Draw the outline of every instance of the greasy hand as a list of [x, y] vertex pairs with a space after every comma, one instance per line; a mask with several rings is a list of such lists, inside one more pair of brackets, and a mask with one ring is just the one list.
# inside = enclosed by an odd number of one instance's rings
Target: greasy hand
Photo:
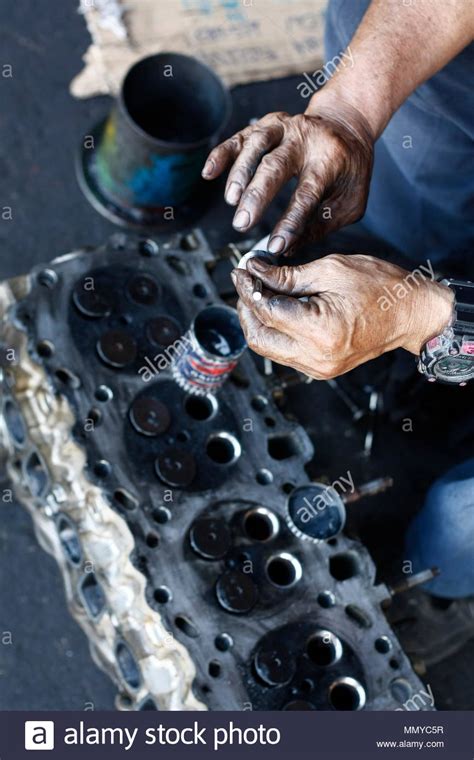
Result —
[[315, 240], [342, 226], [355, 222], [365, 211], [373, 159], [373, 139], [364, 118], [353, 107], [341, 106], [336, 113], [328, 109], [317, 109], [293, 116], [283, 112], [270, 113], [253, 125], [247, 127], [215, 148], [209, 155], [202, 173], [204, 179], [214, 179], [231, 166], [225, 190], [225, 197], [228, 203], [238, 207], [232, 224], [238, 231], [246, 231], [257, 222], [282, 186], [292, 177], [298, 176], [298, 184], [286, 210], [274, 229], [268, 247], [269, 252], [281, 254], [304, 240]]
[[[232, 277], [239, 294], [238, 309], [242, 327], [249, 346], [257, 353], [318, 379], [328, 379], [344, 373], [364, 362], [394, 348], [402, 347], [416, 355], [427, 340], [441, 333], [451, 320], [454, 299], [450, 289], [433, 281], [430, 277], [418, 277], [392, 264], [370, 256], [334, 254], [302, 266], [274, 266], [254, 257], [247, 264], [247, 271], [239, 269], [233, 270]], [[261, 301], [253, 301], [253, 275], [259, 277], [264, 285]], [[297, 300], [303, 296], [310, 296], [307, 302]]]

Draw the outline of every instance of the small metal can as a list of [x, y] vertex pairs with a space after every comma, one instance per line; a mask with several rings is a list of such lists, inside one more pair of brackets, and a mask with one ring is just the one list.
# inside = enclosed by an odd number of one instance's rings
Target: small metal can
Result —
[[216, 394], [236, 365], [246, 346], [245, 338], [241, 329], [237, 311], [230, 306], [208, 306], [197, 314], [186, 336], [186, 348], [175, 359], [172, 366], [172, 374], [177, 383], [191, 394], [198, 395]]

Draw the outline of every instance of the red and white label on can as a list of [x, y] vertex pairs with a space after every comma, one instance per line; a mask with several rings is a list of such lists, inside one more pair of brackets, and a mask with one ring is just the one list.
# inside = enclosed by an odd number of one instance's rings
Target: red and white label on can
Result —
[[474, 340], [467, 340], [463, 339], [463, 340], [460, 352], [461, 354], [470, 355], [474, 355]]

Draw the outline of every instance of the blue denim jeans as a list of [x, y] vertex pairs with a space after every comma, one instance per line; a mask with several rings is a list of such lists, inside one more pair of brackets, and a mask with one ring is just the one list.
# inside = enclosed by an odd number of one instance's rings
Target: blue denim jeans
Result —
[[424, 507], [411, 523], [407, 534], [406, 557], [411, 560], [413, 573], [437, 565], [441, 574], [423, 588], [435, 595], [447, 598], [457, 598], [474, 595], [474, 457], [453, 468], [433, 484], [427, 495]]

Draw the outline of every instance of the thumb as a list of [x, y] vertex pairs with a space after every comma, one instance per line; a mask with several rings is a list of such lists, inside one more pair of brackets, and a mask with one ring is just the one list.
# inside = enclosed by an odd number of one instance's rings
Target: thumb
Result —
[[270, 264], [261, 259], [255, 257], [250, 259], [247, 263], [246, 269], [250, 274], [259, 278], [266, 287], [276, 293], [294, 296], [314, 295], [317, 290], [314, 281], [314, 274], [311, 270], [311, 265], [281, 266]]

